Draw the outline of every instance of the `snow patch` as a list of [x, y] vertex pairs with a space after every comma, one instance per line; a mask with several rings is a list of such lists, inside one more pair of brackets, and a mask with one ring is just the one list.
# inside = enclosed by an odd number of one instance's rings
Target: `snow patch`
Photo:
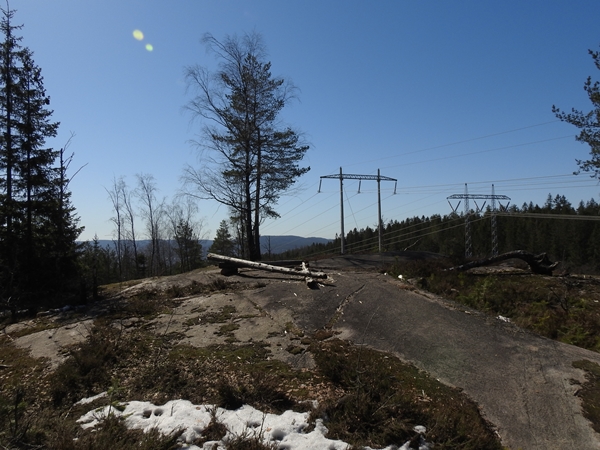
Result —
[[[77, 422], [85, 429], [95, 427], [111, 414], [124, 418], [126, 426], [132, 429], [139, 429], [145, 432], [155, 429], [164, 435], [183, 430], [179, 440], [190, 450], [203, 450], [192, 443], [201, 437], [204, 430], [209, 424], [214, 414], [217, 421], [225, 425], [227, 433], [221, 442], [210, 441], [204, 444], [203, 448], [212, 448], [215, 443], [218, 449], [225, 449], [225, 442], [239, 436], [258, 437], [266, 443], [277, 443], [279, 449], [300, 450], [324, 449], [331, 450], [347, 450], [350, 446], [343, 441], [327, 439], [328, 430], [321, 419], [317, 419], [313, 430], [307, 433], [309, 413], [286, 411], [280, 415], [264, 413], [246, 404], [237, 410], [228, 410], [210, 405], [195, 405], [186, 400], [172, 400], [159, 407], [148, 402], [133, 401], [121, 404], [119, 408], [108, 406], [88, 412], [79, 418]], [[421, 437], [420, 450], [427, 450], [431, 447]], [[88, 403], [104, 394], [79, 401], [80, 404]], [[417, 426], [414, 431], [425, 434], [425, 427]], [[408, 441], [399, 450], [409, 450]], [[399, 448], [395, 446], [387, 446], [384, 450], [390, 450]], [[375, 450], [368, 447], [365, 450]]]

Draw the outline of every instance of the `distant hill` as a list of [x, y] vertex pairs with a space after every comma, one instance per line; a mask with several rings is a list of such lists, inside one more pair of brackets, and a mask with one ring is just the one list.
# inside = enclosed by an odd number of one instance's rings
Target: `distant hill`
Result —
[[285, 235], [283, 236], [261, 236], [261, 250], [263, 254], [268, 252], [269, 246], [270, 244], [271, 254], [278, 254], [286, 251], [315, 244], [326, 244], [332, 241], [328, 239], [316, 237], [310, 237], [306, 238], [292, 235]]
[[[326, 244], [332, 240], [316, 237], [303, 237], [291, 235], [285, 235], [283, 236], [261, 236], [261, 252], [266, 255], [269, 251], [269, 247], [272, 254], [278, 254], [286, 251], [311, 245], [316, 243], [319, 244]], [[109, 247], [114, 248], [116, 242], [112, 240], [99, 240], [100, 247]], [[213, 242], [213, 240], [200, 240], [205, 255]], [[151, 242], [148, 240], [138, 240], [137, 244], [141, 249]]]

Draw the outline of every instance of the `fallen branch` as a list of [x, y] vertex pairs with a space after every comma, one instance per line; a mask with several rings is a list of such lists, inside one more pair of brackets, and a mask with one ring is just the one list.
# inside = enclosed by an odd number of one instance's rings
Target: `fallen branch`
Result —
[[321, 279], [323, 278], [327, 278], [327, 274], [320, 272], [313, 272], [303, 265], [303, 268], [299, 270], [257, 262], [219, 255], [218, 254], [208, 253], [207, 258], [209, 259], [226, 262], [229, 267], [247, 267], [262, 270], [308, 277]]
[[529, 252], [521, 250], [516, 250], [492, 257], [476, 261], [472, 261], [462, 265], [453, 267], [447, 270], [465, 271], [472, 268], [490, 265], [502, 261], [515, 258], [521, 259], [527, 263], [533, 273], [547, 275], [552, 275], [552, 271], [558, 266], [559, 262], [551, 262], [548, 258], [546, 253], [542, 253], [535, 255]]

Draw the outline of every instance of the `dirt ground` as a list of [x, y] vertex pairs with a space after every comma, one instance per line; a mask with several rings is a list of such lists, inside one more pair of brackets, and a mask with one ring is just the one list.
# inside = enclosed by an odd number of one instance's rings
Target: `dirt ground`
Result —
[[[347, 257], [321, 261], [311, 265], [329, 274], [315, 289], [308, 288], [302, 278], [243, 268], [238, 275], [227, 277], [225, 281], [248, 288], [183, 298], [172, 312], [147, 320], [133, 316], [118, 323], [125, 328], [143, 325], [160, 333], [181, 332], [181, 342], [201, 347], [233, 337], [239, 342], [263, 341], [270, 343], [273, 357], [301, 368], [312, 368], [314, 363], [301, 336], [322, 329], [329, 329], [352, 342], [390, 352], [426, 371], [446, 384], [462, 388], [468, 396], [478, 403], [485, 417], [495, 425], [504, 445], [513, 449], [587, 448], [600, 450], [600, 439], [582, 414], [580, 400], [575, 394], [584, 380], [584, 372], [571, 366], [573, 361], [586, 359], [600, 364], [600, 354], [535, 336], [513, 325], [408, 287], [400, 281], [380, 273], [382, 259]], [[51, 365], [56, 366], [64, 357], [65, 346], [84, 339], [91, 322], [106, 307], [106, 302], [76, 316], [66, 311], [45, 318], [55, 323], [55, 327], [13, 338], [16, 345], [30, 349], [33, 356], [48, 357]], [[119, 292], [125, 298], [140, 290], [165, 289], [177, 285], [181, 287], [196, 283], [207, 284], [224, 279], [217, 268], [171, 277], [149, 279]], [[227, 307], [235, 307], [230, 334], [218, 332], [223, 324], [202, 320], [208, 314], [221, 312]], [[3, 332], [16, 337], [23, 328], [38, 326], [36, 320], [8, 326]]]

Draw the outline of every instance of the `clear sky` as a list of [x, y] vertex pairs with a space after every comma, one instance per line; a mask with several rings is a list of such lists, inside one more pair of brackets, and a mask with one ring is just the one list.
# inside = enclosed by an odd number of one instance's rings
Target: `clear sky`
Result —
[[[574, 140], [577, 129], [556, 119], [551, 110], [553, 103], [564, 110], [592, 108], [582, 86], [588, 75], [600, 79], [587, 49], [600, 50], [599, 0], [409, 1], [304, 0], [300, 1], [257, 0], [11, 0], [15, 24], [22, 24], [23, 44], [31, 49], [42, 72], [56, 122], [61, 122], [59, 135], [48, 144], [60, 149], [74, 132], [70, 148], [76, 154], [73, 169], [86, 165], [71, 181], [72, 199], [85, 230], [80, 239], [112, 239], [112, 208], [106, 189], [121, 175], [134, 188], [136, 173], [153, 174], [161, 197], [171, 199], [179, 189], [184, 164], [198, 164], [196, 149], [189, 143], [201, 130], [182, 109], [191, 96], [185, 90], [184, 67], [197, 64], [214, 69], [216, 62], [199, 41], [207, 31], [217, 38], [254, 31], [263, 34], [274, 74], [290, 79], [300, 89], [299, 100], [283, 109], [282, 120], [303, 131], [311, 146], [304, 162], [312, 168], [299, 182], [300, 189], [280, 201], [281, 219], [264, 223], [261, 234], [333, 237], [340, 229], [338, 180], [325, 179], [318, 194], [320, 176], [339, 173], [375, 175], [380, 168], [381, 175], [398, 179], [397, 194], [393, 182], [381, 182], [383, 220], [452, 212], [446, 197], [463, 193], [466, 182], [470, 193], [489, 194], [494, 183], [496, 194], [511, 196], [511, 204], [544, 203], [549, 193], [565, 195], [575, 206], [580, 200], [599, 199], [600, 186], [586, 175], [572, 176], [577, 159], [587, 159], [589, 147]], [[345, 181], [345, 230], [377, 225], [376, 181], [362, 181], [360, 195], [356, 181]], [[198, 205], [205, 222], [204, 231], [212, 239], [220, 221], [228, 216], [227, 208], [202, 200]], [[143, 32], [143, 40], [134, 38], [134, 29]]]

